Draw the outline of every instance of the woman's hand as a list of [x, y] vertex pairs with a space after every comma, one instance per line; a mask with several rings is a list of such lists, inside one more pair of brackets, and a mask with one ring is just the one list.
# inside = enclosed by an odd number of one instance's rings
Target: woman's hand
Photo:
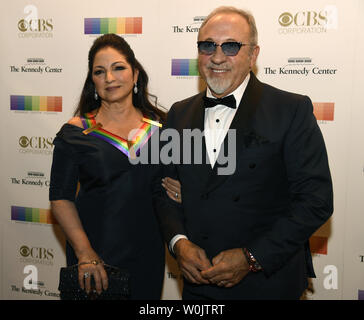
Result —
[[173, 200], [179, 203], [182, 203], [181, 189], [181, 185], [180, 182], [169, 177], [164, 177], [166, 178], [162, 179], [162, 185], [165, 189], [167, 193], [168, 196]]
[[[103, 262], [93, 250], [89, 252], [84, 254], [79, 255], [78, 264], [78, 276], [80, 287], [86, 291], [89, 294], [91, 290], [96, 290], [97, 294], [101, 294], [102, 290], [106, 290], [108, 287], [108, 279], [107, 274], [103, 266]], [[91, 276], [94, 279], [95, 287], [91, 287]]]
[[[103, 289], [106, 290], [108, 286], [108, 281], [106, 272], [104, 269], [103, 264], [97, 253], [93, 250], [88, 238], [83, 228], [75, 205], [73, 201], [65, 200], [55, 200], [51, 202], [52, 214], [56, 219], [66, 235], [67, 239], [71, 245], [78, 259], [78, 275], [80, 287], [90, 293], [91, 289], [96, 291], [100, 295]], [[95, 283], [95, 288], [91, 288], [91, 276], [93, 276]]]

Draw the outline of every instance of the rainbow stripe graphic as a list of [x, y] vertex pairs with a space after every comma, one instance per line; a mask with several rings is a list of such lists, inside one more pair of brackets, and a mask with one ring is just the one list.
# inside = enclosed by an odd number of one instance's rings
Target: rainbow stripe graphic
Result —
[[142, 17], [120, 17], [116, 18], [84, 18], [84, 34], [106, 34], [110, 33], [121, 34], [142, 34]]
[[62, 112], [62, 97], [58, 96], [32, 96], [14, 95], [10, 95], [10, 110], [36, 111], [57, 112]]
[[364, 290], [358, 290], [358, 300], [364, 300]]
[[171, 72], [172, 76], [199, 76], [197, 59], [172, 59], [172, 70]]
[[328, 251], [328, 239], [327, 237], [319, 236], [311, 236], [309, 240], [311, 253], [326, 255], [327, 255]]
[[57, 224], [56, 220], [54, 218], [51, 213], [51, 209], [45, 209], [31, 208], [15, 206], [11, 206], [11, 220], [17, 221], [21, 221], [34, 223], [53, 224]]
[[331, 102], [321, 102], [319, 103], [313, 103], [314, 109], [314, 114], [317, 120], [321, 120], [332, 121], [334, 120], [334, 106], [335, 104]]

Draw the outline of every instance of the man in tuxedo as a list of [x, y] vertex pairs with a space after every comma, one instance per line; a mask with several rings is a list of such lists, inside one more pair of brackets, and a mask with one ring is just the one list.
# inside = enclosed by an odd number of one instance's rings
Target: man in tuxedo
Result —
[[[205, 132], [202, 147], [202, 159], [206, 155], [209, 161], [200, 164], [174, 163], [175, 176], [180, 180], [182, 189], [182, 207], [160, 214], [161, 225], [170, 250], [175, 256], [185, 279], [183, 294], [183, 299], [299, 299], [308, 284], [307, 277], [315, 277], [309, 246], [309, 237], [331, 216], [333, 209], [332, 185], [324, 141], [313, 112], [313, 105], [308, 97], [280, 90], [259, 81], [252, 71], [260, 50], [257, 44], [257, 32], [254, 19], [249, 13], [232, 7], [220, 7], [211, 13], [201, 26], [198, 37], [198, 64], [201, 77], [207, 82], [207, 90], [173, 105], [168, 114], [167, 127], [176, 129], [182, 138], [184, 129], [199, 129]], [[227, 152], [234, 152], [236, 164], [234, 172], [228, 175], [217, 174], [221, 164], [218, 160], [229, 146], [228, 130], [236, 132], [236, 145]]]

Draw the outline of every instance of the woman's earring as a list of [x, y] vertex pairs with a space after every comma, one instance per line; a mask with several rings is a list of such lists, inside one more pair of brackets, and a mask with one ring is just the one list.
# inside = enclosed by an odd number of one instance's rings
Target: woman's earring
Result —
[[95, 88], [94, 99], [97, 100], [98, 100], [98, 95], [96, 90]]
[[138, 92], [137, 83], [135, 83], [133, 91], [134, 91], [134, 94], [137, 94]]

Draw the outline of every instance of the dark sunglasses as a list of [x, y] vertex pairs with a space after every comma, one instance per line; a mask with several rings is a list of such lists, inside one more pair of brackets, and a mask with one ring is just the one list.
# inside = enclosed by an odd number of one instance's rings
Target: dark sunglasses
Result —
[[221, 44], [216, 44], [215, 42], [211, 41], [198, 41], [197, 44], [199, 52], [203, 54], [209, 55], [213, 54], [216, 50], [219, 45], [226, 56], [233, 56], [237, 55], [239, 51], [242, 46], [250, 46], [250, 44], [244, 44], [240, 42], [225, 42]]

